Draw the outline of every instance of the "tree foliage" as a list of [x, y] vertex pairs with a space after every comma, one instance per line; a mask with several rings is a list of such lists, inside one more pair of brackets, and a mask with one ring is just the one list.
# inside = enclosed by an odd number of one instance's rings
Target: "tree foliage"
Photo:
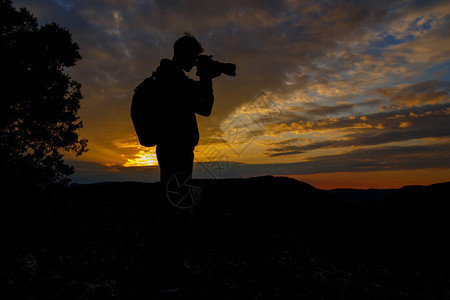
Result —
[[0, 108], [0, 157], [2, 177], [13, 183], [17, 183], [23, 186], [45, 187], [57, 184], [65, 184], [69, 182], [68, 176], [73, 173], [73, 167], [65, 164], [63, 158], [65, 150], [80, 155], [87, 150], [87, 140], [79, 137], [78, 131], [83, 126], [78, 115], [82, 95], [80, 91], [81, 85], [63, 71], [72, 66], [81, 58], [78, 45], [73, 41], [70, 31], [54, 23], [39, 26], [36, 18], [26, 8], [15, 9], [10, 0], [0, 0], [0, 45], [2, 82]]

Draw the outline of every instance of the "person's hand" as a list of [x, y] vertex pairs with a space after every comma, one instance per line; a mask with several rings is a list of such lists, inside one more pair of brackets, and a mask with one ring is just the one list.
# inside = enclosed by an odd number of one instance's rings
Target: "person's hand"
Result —
[[212, 60], [212, 55], [209, 56], [205, 55], [200, 55], [197, 59], [197, 71], [196, 75], [200, 77], [204, 77], [213, 78], [217, 77], [221, 75], [221, 72], [215, 67], [215, 63], [213, 59]]

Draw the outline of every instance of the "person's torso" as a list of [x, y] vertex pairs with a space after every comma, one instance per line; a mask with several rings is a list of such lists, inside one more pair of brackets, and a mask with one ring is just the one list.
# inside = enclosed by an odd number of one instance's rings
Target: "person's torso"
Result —
[[181, 69], [177, 68], [171, 60], [163, 59], [156, 72], [156, 78], [161, 90], [161, 98], [164, 115], [162, 118], [162, 123], [159, 129], [163, 131], [162, 143], [178, 145], [181, 147], [188, 146], [196, 147], [199, 139], [199, 135], [195, 112], [193, 105], [189, 100], [191, 99], [188, 94], [191, 89], [192, 80], [189, 79]]

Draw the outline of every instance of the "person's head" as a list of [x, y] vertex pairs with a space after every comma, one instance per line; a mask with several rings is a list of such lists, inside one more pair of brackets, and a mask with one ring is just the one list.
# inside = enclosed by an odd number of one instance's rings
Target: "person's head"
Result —
[[185, 35], [177, 40], [174, 44], [173, 48], [174, 52], [173, 60], [180, 64], [183, 69], [187, 72], [191, 70], [193, 66], [195, 66], [197, 58], [200, 54], [204, 51], [201, 45], [194, 36], [190, 35], [189, 33], [185, 33]]

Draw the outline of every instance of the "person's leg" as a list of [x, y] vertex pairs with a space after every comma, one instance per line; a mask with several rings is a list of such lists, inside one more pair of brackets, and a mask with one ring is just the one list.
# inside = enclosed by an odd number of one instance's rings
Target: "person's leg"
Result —
[[156, 152], [159, 166], [160, 168], [160, 179], [162, 183], [166, 183], [175, 175], [179, 173], [183, 173], [192, 175], [193, 167], [193, 162], [194, 158], [193, 149], [187, 149], [175, 148], [175, 146], [157, 146]]
[[150, 230], [149, 240], [146, 247], [149, 247], [149, 262], [148, 267], [150, 268], [151, 280], [162, 288], [176, 284], [181, 280], [182, 270], [182, 257], [184, 249], [183, 240], [183, 227], [186, 226], [187, 211], [177, 208], [170, 204], [167, 198], [165, 188], [170, 179], [175, 175], [181, 172], [186, 172], [192, 175], [193, 155], [193, 151], [181, 151], [177, 149], [157, 147], [157, 153], [158, 161], [161, 172], [161, 186], [162, 188], [158, 210], [154, 214], [154, 226]]

